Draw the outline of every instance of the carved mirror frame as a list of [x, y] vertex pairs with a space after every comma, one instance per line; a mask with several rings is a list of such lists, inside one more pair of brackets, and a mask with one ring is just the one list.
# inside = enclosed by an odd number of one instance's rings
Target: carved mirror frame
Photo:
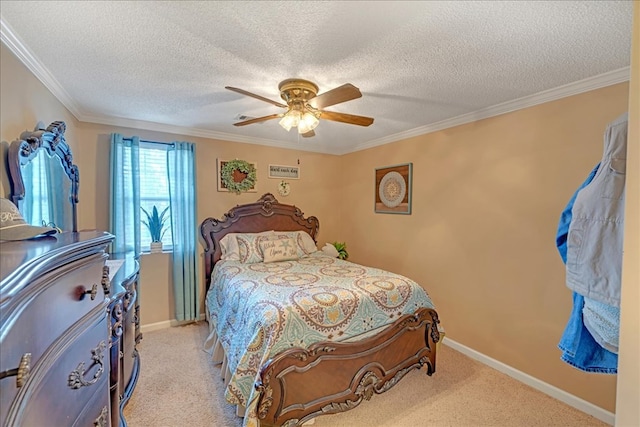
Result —
[[54, 121], [45, 130], [43, 125], [40, 121], [34, 131], [26, 131], [21, 134], [19, 139], [12, 142], [9, 147], [8, 158], [9, 179], [11, 186], [11, 201], [20, 208], [21, 202], [25, 196], [26, 190], [22, 173], [22, 167], [26, 166], [38, 154], [39, 150], [46, 150], [49, 155], [58, 157], [64, 172], [71, 182], [71, 189], [69, 197], [72, 215], [72, 231], [77, 232], [77, 212], [79, 181], [79, 169], [73, 162], [72, 154], [65, 137], [66, 123], [62, 121]]

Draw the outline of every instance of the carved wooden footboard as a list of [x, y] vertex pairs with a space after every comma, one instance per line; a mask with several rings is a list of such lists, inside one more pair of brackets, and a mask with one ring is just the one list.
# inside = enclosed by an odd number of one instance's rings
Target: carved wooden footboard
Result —
[[349, 343], [319, 342], [306, 349], [294, 348], [282, 352], [272, 359], [262, 368], [256, 388], [260, 393], [258, 404], [258, 416], [263, 426], [277, 425], [298, 426], [316, 416], [347, 411], [357, 406], [364, 400], [369, 400], [374, 392], [380, 394], [394, 386], [408, 371], [426, 366], [428, 375], [435, 373], [436, 345], [440, 337], [437, 326], [439, 317], [434, 309], [421, 308], [413, 315], [403, 316], [379, 334], [361, 341]]

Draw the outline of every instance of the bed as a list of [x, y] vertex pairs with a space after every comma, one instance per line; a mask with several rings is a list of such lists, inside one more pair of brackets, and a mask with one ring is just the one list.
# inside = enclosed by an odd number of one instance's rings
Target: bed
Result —
[[427, 375], [433, 375], [436, 367], [436, 344], [440, 339], [438, 316], [428, 295], [419, 285], [404, 276], [334, 258], [315, 248], [320, 221], [314, 216], [306, 217], [296, 206], [279, 203], [272, 194], [267, 193], [256, 202], [234, 207], [220, 219], [206, 218], [199, 227], [203, 240], [206, 289], [205, 309], [210, 330], [205, 346], [214, 363], [220, 363], [226, 400], [236, 406], [245, 426], [298, 426], [320, 415], [347, 411], [396, 385], [409, 371], [425, 367]]

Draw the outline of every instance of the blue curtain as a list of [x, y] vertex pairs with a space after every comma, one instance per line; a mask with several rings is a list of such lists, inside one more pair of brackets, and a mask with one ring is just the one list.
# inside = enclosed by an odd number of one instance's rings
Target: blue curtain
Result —
[[110, 194], [110, 232], [116, 236], [112, 244], [111, 253], [133, 253], [136, 258], [140, 255], [140, 204], [139, 147], [139, 137], [125, 138], [120, 134], [111, 134], [110, 166], [111, 187]]
[[175, 304], [175, 316], [178, 321], [199, 319], [199, 313], [197, 253], [197, 233], [198, 229], [196, 213], [196, 201], [195, 144], [184, 142], [174, 142], [172, 147], [167, 152], [167, 167], [169, 178], [169, 190], [171, 217], [171, 229], [173, 244], [173, 281]]

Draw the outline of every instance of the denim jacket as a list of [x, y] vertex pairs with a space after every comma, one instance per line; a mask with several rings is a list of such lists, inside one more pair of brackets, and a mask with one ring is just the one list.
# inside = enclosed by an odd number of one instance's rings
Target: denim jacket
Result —
[[567, 244], [566, 283], [569, 288], [585, 297], [618, 308], [620, 301], [624, 216], [624, 197], [628, 114], [626, 113], [608, 125], [604, 137], [604, 151], [600, 165], [592, 181], [577, 194], [572, 210], [572, 218], [568, 234]]
[[[585, 297], [573, 291], [573, 308], [558, 347], [562, 351], [561, 360], [578, 369], [586, 372], [608, 374], [617, 374], [618, 356], [599, 345], [585, 326], [583, 319], [583, 311], [585, 304]], [[591, 172], [587, 178], [574, 194], [561, 214], [556, 239], [556, 244], [563, 262], [566, 263], [567, 247], [567, 237], [571, 222], [573, 205], [579, 192], [591, 182], [599, 168], [599, 163]]]

